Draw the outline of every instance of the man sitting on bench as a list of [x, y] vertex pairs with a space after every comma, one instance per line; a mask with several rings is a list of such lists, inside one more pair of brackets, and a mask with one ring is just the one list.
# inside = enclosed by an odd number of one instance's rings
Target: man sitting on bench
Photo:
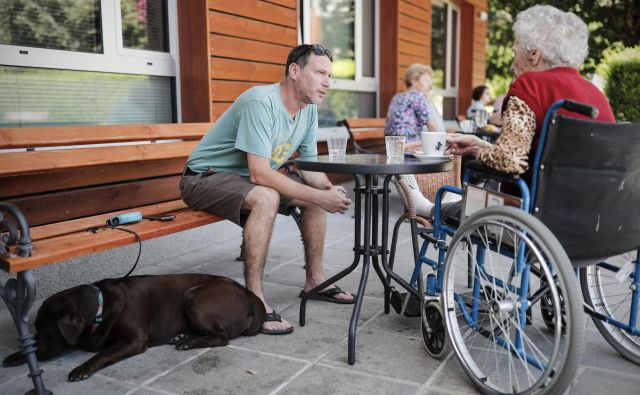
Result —
[[[296, 206], [302, 208], [301, 228], [306, 260], [306, 277], [304, 291], [308, 291], [324, 281], [323, 266], [323, 251], [326, 227], [326, 213], [345, 212], [351, 202], [342, 186], [333, 186], [324, 173], [302, 172], [302, 179], [294, 174], [284, 175], [276, 171], [298, 149], [301, 158], [318, 155], [316, 142], [318, 125], [317, 105], [323, 100], [329, 87], [329, 79], [332, 69], [332, 54], [321, 46], [304, 44], [292, 49], [287, 58], [284, 81], [271, 85], [254, 87], [241, 94], [232, 105], [215, 123], [189, 156], [180, 186], [182, 198], [189, 207], [222, 216], [243, 227], [243, 237], [246, 287], [257, 295], [265, 304], [267, 316], [261, 332], [268, 334], [284, 334], [293, 332], [293, 327], [273, 310], [265, 300], [262, 285], [262, 277], [276, 213], [287, 214]], [[353, 303], [355, 299], [335, 286], [331, 286], [313, 297], [340, 303]]]

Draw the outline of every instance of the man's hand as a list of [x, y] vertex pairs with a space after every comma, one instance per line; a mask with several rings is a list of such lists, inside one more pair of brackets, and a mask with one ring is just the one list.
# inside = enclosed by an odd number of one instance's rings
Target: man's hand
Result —
[[491, 144], [473, 135], [454, 133], [456, 134], [447, 134], [447, 148], [445, 152], [446, 154], [467, 155], [477, 156], [477, 155], [481, 148], [490, 147]]
[[333, 185], [330, 189], [322, 191], [322, 196], [318, 203], [324, 210], [330, 213], [334, 213], [338, 212], [344, 214], [351, 203], [351, 201], [346, 195], [346, 191], [344, 187], [337, 185]]

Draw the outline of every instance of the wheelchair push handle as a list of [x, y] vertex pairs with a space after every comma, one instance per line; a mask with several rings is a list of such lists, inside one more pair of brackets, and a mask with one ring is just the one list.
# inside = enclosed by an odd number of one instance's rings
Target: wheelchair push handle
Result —
[[587, 104], [572, 100], [566, 99], [563, 104], [562, 107], [567, 110], [581, 114], [589, 117], [594, 120], [598, 115], [599, 111], [598, 108]]

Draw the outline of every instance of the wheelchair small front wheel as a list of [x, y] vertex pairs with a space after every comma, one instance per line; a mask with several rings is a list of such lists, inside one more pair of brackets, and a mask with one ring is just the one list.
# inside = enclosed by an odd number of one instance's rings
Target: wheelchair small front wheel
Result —
[[[569, 385], [575, 376], [584, 348], [584, 317], [578, 286], [572, 266], [563, 248], [548, 228], [532, 215], [511, 207], [500, 206], [483, 209], [467, 219], [455, 234], [448, 248], [444, 271], [442, 300], [447, 330], [455, 353], [464, 370], [477, 387], [485, 394], [561, 394]], [[549, 316], [542, 317], [540, 307], [544, 301]], [[553, 320], [550, 331], [544, 318]]]
[[428, 354], [435, 359], [442, 360], [448, 356], [452, 350], [450, 341], [446, 331], [442, 306], [440, 300], [428, 300], [422, 302], [421, 325], [421, 330], [424, 347]]

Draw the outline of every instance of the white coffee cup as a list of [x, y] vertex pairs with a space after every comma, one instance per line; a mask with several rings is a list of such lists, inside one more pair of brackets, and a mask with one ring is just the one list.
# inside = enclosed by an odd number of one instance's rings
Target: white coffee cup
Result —
[[425, 155], [436, 156], [443, 156], [445, 152], [446, 148], [446, 132], [422, 132], [421, 134], [422, 150]]

